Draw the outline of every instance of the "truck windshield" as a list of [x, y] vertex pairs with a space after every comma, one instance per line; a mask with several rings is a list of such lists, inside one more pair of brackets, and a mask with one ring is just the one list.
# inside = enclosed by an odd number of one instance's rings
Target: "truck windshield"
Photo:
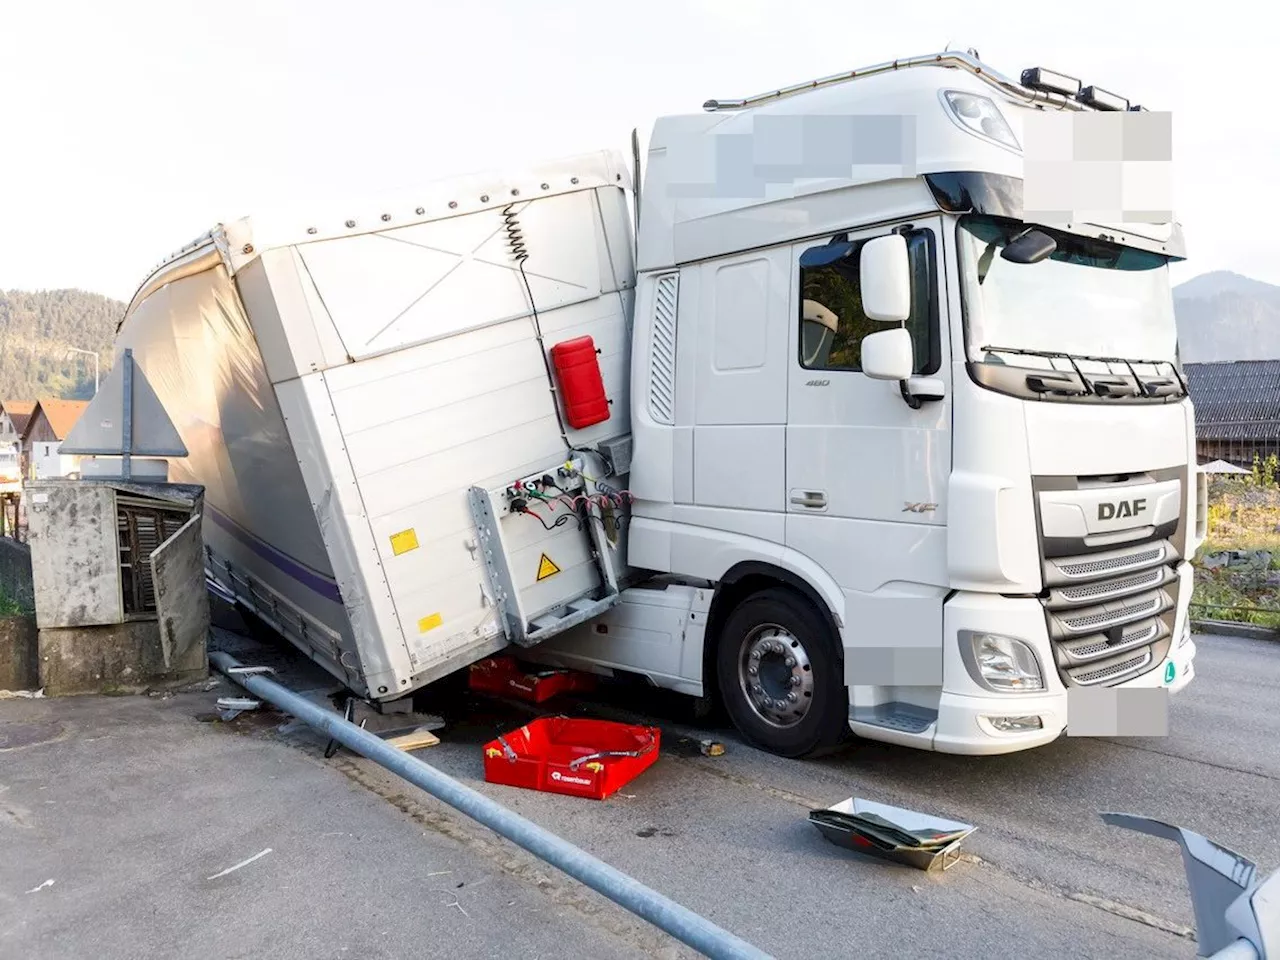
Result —
[[968, 357], [973, 361], [998, 360], [990, 347], [1085, 357], [1110, 357], [1133, 361], [1176, 361], [1177, 341], [1167, 257], [1152, 253], [1037, 226], [1057, 242], [1055, 253], [1037, 263], [1021, 264], [1001, 259], [1000, 252], [1026, 225], [1017, 221], [970, 215], [961, 219], [958, 234]]

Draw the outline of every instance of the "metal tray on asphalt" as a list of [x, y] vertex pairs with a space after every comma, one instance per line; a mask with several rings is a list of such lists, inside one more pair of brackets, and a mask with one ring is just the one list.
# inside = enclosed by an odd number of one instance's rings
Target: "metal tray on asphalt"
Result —
[[959, 846], [976, 828], [970, 825], [858, 798], [851, 798], [830, 807], [810, 812], [809, 819], [830, 842], [857, 852], [915, 867], [929, 872], [945, 870], [957, 862]]

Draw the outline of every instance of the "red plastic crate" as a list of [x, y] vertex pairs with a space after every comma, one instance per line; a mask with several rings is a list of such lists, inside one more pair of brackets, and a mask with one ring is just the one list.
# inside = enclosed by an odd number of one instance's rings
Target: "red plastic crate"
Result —
[[614, 793], [649, 767], [659, 758], [661, 732], [658, 728], [587, 719], [548, 717], [539, 719], [484, 745], [484, 769], [486, 782], [602, 800]]
[[532, 703], [541, 703], [561, 693], [592, 690], [596, 679], [589, 674], [566, 670], [549, 670], [538, 673], [526, 673], [511, 656], [485, 659], [471, 666], [469, 674], [469, 686], [472, 691], [509, 696]]

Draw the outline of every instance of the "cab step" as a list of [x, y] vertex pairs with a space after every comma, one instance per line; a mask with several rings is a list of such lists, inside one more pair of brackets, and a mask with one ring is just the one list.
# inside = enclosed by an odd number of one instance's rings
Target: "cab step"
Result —
[[936, 710], [900, 702], [892, 702], [871, 707], [857, 707], [850, 713], [850, 719], [855, 722], [905, 733], [918, 734], [923, 733], [937, 721], [938, 714]]

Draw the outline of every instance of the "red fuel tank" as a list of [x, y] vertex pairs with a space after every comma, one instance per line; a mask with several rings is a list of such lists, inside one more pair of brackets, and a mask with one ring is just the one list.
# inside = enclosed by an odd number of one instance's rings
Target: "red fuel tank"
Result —
[[572, 429], [581, 429], [606, 421], [610, 416], [609, 403], [605, 391], [593, 337], [584, 336], [554, 345], [550, 351], [564, 405], [566, 420]]

